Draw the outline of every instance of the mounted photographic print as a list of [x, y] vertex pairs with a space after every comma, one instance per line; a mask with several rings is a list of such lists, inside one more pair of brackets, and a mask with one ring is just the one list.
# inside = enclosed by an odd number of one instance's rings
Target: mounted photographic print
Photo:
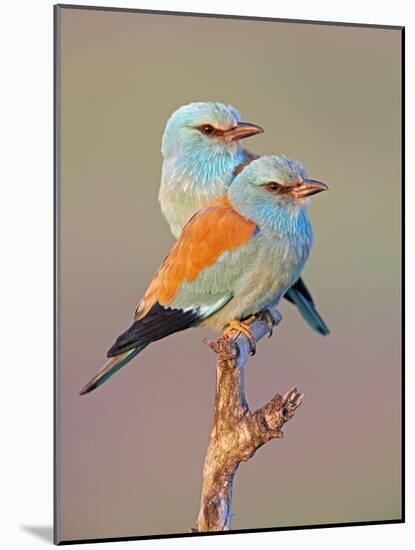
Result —
[[55, 543], [118, 540], [396, 522], [403, 522], [402, 381], [403, 33], [402, 27], [332, 23], [63, 5], [55, 7], [55, 270], [56, 274], [55, 407]]

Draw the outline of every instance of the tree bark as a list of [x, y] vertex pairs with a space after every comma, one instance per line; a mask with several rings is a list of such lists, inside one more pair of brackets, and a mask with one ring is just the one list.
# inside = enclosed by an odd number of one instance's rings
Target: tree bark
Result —
[[[293, 415], [302, 402], [304, 396], [294, 387], [282, 396], [278, 394], [257, 411], [251, 411], [245, 397], [245, 371], [250, 350], [250, 344], [248, 338], [236, 330], [233, 330], [215, 342], [205, 341], [217, 353], [217, 376], [213, 420], [207, 452], [204, 465], [201, 501], [196, 532], [229, 530], [231, 526], [232, 508], [232, 492], [234, 476], [240, 463], [252, 457], [258, 448], [273, 439], [283, 438], [281, 428]], [[272, 329], [264, 318], [254, 317], [245, 323], [248, 326], [256, 343]], [[275, 308], [270, 310], [275, 325], [280, 322], [281, 316]]]

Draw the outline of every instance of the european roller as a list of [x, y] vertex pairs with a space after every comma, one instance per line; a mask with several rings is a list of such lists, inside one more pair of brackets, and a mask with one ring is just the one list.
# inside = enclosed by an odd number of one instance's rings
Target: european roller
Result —
[[[247, 165], [260, 156], [243, 148], [241, 140], [264, 131], [259, 125], [241, 122], [241, 117], [234, 107], [212, 102], [195, 102], [181, 107], [172, 114], [167, 123], [162, 140], [163, 167], [159, 197], [162, 212], [168, 222], [174, 237], [179, 237], [182, 229], [192, 215], [223, 196], [237, 174]], [[285, 298], [296, 305], [304, 319], [313, 330], [322, 335], [330, 334], [328, 328], [316, 310], [312, 297], [301, 277], [287, 291]]]
[[195, 214], [185, 226], [177, 241], [165, 258], [136, 308], [132, 325], [118, 337], [108, 352], [108, 361], [98, 373], [81, 391], [81, 395], [93, 391], [151, 343], [179, 331], [197, 326], [206, 327], [218, 332], [235, 328], [249, 335], [249, 327], [242, 322], [249, 317], [259, 314], [279, 301], [300, 276], [312, 245], [312, 230], [308, 215], [309, 197], [328, 188], [325, 184], [308, 178], [305, 168], [301, 164], [280, 156], [264, 156], [249, 164], [235, 179], [223, 197]]

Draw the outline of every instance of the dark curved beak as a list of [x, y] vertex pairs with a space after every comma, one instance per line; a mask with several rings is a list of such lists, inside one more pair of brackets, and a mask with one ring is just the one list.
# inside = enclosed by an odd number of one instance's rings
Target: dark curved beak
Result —
[[329, 189], [327, 185], [319, 181], [310, 179], [305, 179], [302, 183], [297, 185], [293, 187], [292, 192], [295, 198], [303, 198], [314, 195], [321, 192]]
[[236, 127], [231, 129], [223, 131], [223, 136], [226, 141], [235, 141], [259, 134], [264, 132], [264, 129], [258, 125], [251, 123], [243, 122], [239, 122]]

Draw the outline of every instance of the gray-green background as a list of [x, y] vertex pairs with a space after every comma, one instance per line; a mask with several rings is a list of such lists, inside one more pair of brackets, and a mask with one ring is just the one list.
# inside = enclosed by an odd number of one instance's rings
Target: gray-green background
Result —
[[296, 384], [305, 394], [304, 406], [285, 429], [285, 439], [268, 444], [238, 470], [234, 490], [234, 529], [325, 523], [395, 519], [401, 517], [400, 454], [400, 330], [400, 162], [401, 142], [400, 31], [393, 30], [62, 9], [61, 16], [61, 348], [59, 372], [58, 474], [60, 539], [74, 539], [188, 532], [195, 524], [199, 504], [202, 467], [210, 427], [215, 380], [214, 356], [200, 341], [207, 333], [199, 329], [175, 335], [150, 346], [134, 363], [93, 394], [79, 398], [78, 391], [99, 368], [112, 341], [129, 324], [137, 302], [173, 240], [160, 213], [157, 198], [161, 165], [160, 142], [166, 119], [180, 105], [200, 99], [235, 104], [245, 120], [261, 124], [267, 132], [246, 142], [258, 153], [283, 153], [306, 164], [311, 177], [327, 182], [331, 190], [315, 199], [311, 211], [316, 243], [304, 275], [333, 334], [325, 340], [312, 334], [289, 304], [280, 305], [284, 320], [271, 340], [262, 341], [247, 373], [247, 397], [253, 409]]

